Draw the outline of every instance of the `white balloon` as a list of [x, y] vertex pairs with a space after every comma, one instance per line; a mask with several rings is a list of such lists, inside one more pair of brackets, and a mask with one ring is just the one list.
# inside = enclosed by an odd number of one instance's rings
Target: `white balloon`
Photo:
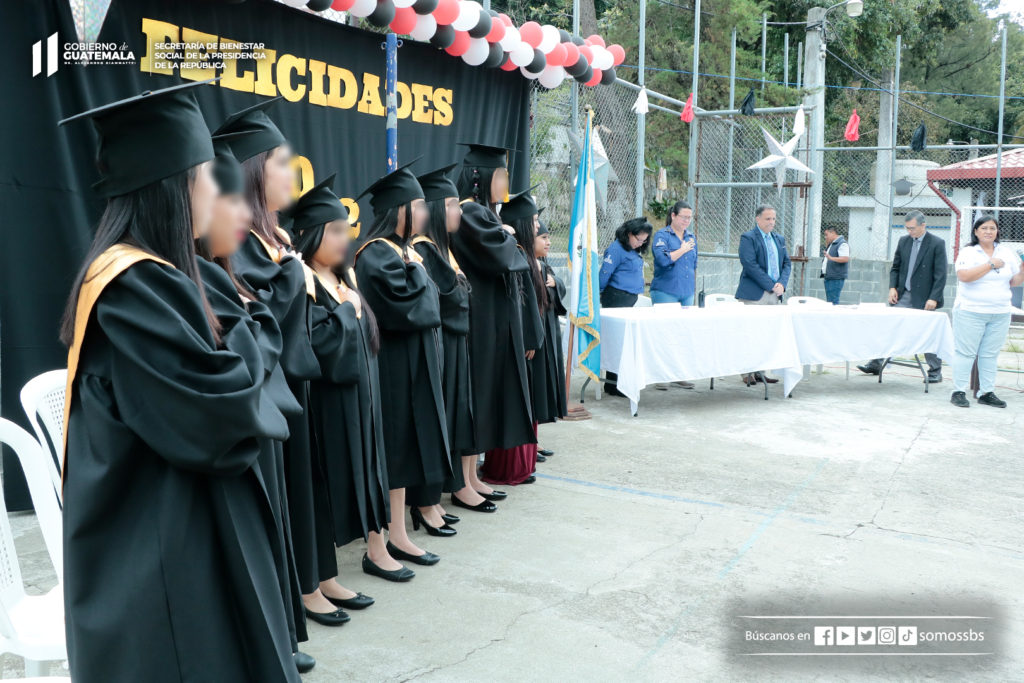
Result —
[[356, 0], [356, 1], [349, 11], [352, 15], [361, 18], [368, 17], [376, 9], [377, 5], [376, 0]]
[[475, 27], [479, 20], [480, 6], [475, 4], [470, 0], [460, 0], [459, 5], [459, 13], [456, 19], [451, 24], [454, 29], [463, 31], [467, 31]]
[[436, 32], [437, 26], [436, 20], [432, 14], [426, 14], [424, 15], [417, 15], [417, 20], [415, 26], [410, 33], [411, 37], [417, 40], [424, 41], [430, 40]]
[[591, 48], [593, 56], [592, 67], [603, 71], [612, 67], [614, 63], [614, 56], [607, 49], [602, 47], [599, 45], [593, 45]]
[[514, 27], [506, 27], [504, 37], [499, 42], [504, 51], [510, 52], [521, 42], [521, 38], [518, 29]]
[[515, 66], [523, 67], [530, 64], [533, 60], [534, 56], [534, 49], [528, 43], [520, 42], [510, 53], [510, 59]]
[[479, 66], [486, 60], [489, 54], [489, 43], [483, 38], [475, 38], [470, 40], [470, 46], [462, 56], [464, 62], [472, 66]]
[[396, 8], [406, 8], [411, 7], [415, 4], [416, 0], [393, 0], [393, 3]]
[[294, 8], [298, 8], [305, 7], [308, 3], [309, 0], [280, 0], [282, 3]]
[[545, 88], [552, 89], [558, 87], [562, 82], [566, 75], [565, 70], [559, 66], [547, 66], [539, 77], [539, 81]]
[[524, 77], [530, 80], [535, 80], [539, 78], [540, 74], [535, 74], [530, 72], [524, 68], [520, 68], [520, 71]]
[[542, 39], [538, 47], [544, 54], [549, 53], [560, 41], [560, 33], [556, 27], [549, 25], [542, 25]]

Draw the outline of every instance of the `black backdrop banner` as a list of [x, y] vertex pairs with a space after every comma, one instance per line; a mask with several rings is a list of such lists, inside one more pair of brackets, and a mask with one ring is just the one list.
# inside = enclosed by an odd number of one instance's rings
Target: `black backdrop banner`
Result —
[[[66, 366], [66, 351], [58, 340], [59, 321], [72, 280], [80, 266], [103, 204], [90, 187], [97, 179], [94, 132], [88, 122], [75, 122], [58, 129], [57, 120], [111, 101], [190, 80], [222, 76], [218, 82], [195, 92], [211, 131], [232, 112], [279, 95], [285, 97], [269, 112], [295, 149], [297, 186], [307, 188], [336, 171], [336, 192], [345, 199], [355, 223], [367, 225], [372, 215], [366, 202], [358, 207], [350, 200], [386, 171], [384, 35], [349, 27], [266, 0], [231, 3], [196, 0], [113, 0], [98, 37], [102, 54], [83, 66], [79, 52], [98, 47], [81, 44], [67, 0], [43, 0], [30, 2], [3, 2], [0, 37], [4, 89], [0, 160], [0, 219], [4, 236], [0, 257], [0, 412], [7, 418], [27, 426], [19, 401], [20, 387], [39, 372]], [[460, 159], [464, 151], [457, 142], [475, 141], [528, 151], [529, 117], [528, 83], [518, 73], [470, 66], [428, 45], [407, 40], [398, 50], [398, 163], [422, 157], [413, 170], [421, 173]], [[14, 454], [4, 452], [4, 487], [9, 510], [31, 507]], [[512, 157], [512, 191], [527, 188], [529, 156], [521, 152]], [[52, 64], [46, 45], [56, 32], [57, 64]], [[33, 43], [42, 59], [40, 72], [33, 74]]]

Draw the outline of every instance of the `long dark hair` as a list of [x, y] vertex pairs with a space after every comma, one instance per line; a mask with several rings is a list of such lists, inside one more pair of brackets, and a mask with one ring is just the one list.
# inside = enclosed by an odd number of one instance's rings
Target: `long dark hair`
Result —
[[634, 236], [644, 233], [648, 233], [648, 239], [639, 247], [635, 251], [639, 254], [644, 254], [647, 250], [651, 235], [653, 234], [653, 228], [649, 222], [643, 216], [625, 221], [620, 227], [616, 229], [615, 237], [626, 251], [634, 251], [629, 241], [629, 236]]
[[428, 218], [424, 233], [428, 237], [437, 245], [443, 255], [447, 255], [450, 248], [450, 241], [447, 229], [447, 209], [445, 197], [427, 202]]
[[265, 171], [266, 163], [274, 149], [259, 153], [241, 163], [244, 179], [244, 194], [252, 212], [252, 228], [270, 244], [278, 247], [285, 246], [276, 230], [278, 221], [275, 213], [270, 211], [266, 205], [265, 180]]
[[195, 284], [215, 342], [219, 346], [221, 340], [219, 323], [206, 298], [196, 259], [193, 232], [190, 185], [196, 176], [196, 166], [187, 170], [147, 185], [135, 191], [108, 199], [83, 266], [76, 277], [62, 319], [60, 338], [68, 347], [73, 343], [78, 299], [90, 265], [106, 250], [119, 243], [131, 245], [166, 261], [189, 277]]
[[679, 213], [682, 209], [693, 209], [685, 200], [679, 200], [674, 204], [669, 212], [666, 216], [665, 225], [669, 226], [671, 223], [672, 216]]
[[[352, 249], [350, 248], [344, 261], [332, 269], [335, 275], [348, 287], [357, 293], [360, 299], [362, 314], [365, 318], [369, 335], [368, 341], [371, 352], [374, 356], [379, 352], [380, 344], [379, 328], [374, 313], [354, 282], [354, 275], [352, 271]], [[296, 237], [294, 245], [295, 250], [302, 253], [304, 262], [312, 268], [315, 256], [321, 244], [325, 233], [326, 225], [322, 225], [305, 230]]]
[[995, 242], [999, 243], [1000, 237], [1000, 227], [997, 219], [991, 214], [983, 214], [974, 221], [971, 229], [969, 242], [967, 246], [975, 246], [979, 244], [979, 241], [976, 234], [976, 230], [982, 225], [987, 222], [992, 222], [996, 224], [997, 232]]
[[534, 216], [513, 219], [510, 224], [515, 233], [516, 240], [522, 248], [529, 265], [539, 307], [542, 312], [546, 310], [549, 304], [546, 285], [543, 277], [541, 268], [535, 256]]
[[401, 247], [404, 255], [407, 251], [407, 246], [412, 237], [412, 206], [411, 202], [404, 205], [405, 209], [405, 216], [404, 237], [398, 235], [399, 220], [398, 220], [400, 207], [393, 207], [381, 214], [374, 214], [374, 222], [364, 238], [364, 243], [376, 238], [384, 237], [390, 239]]
[[235, 276], [230, 258], [214, 256], [210, 250], [209, 245], [209, 240], [204, 237], [195, 240], [195, 249], [198, 257], [217, 265], [226, 272], [234, 287], [237, 293], [242, 297], [255, 300], [258, 297], [250, 290]]
[[456, 184], [461, 199], [471, 198], [475, 202], [485, 206], [493, 211], [498, 203], [502, 203], [505, 198], [494, 198], [490, 197], [492, 179], [497, 169], [493, 168], [486, 168], [480, 169], [470, 166], [464, 166], [461, 171]]

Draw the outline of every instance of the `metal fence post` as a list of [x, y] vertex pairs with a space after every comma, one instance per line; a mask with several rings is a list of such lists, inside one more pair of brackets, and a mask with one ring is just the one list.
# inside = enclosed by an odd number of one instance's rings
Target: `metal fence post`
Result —
[[[697, 90], [698, 86], [701, 4], [701, 0], [694, 0], [693, 64], [692, 69], [691, 93], [692, 97], [692, 105], [695, 111], [698, 103]], [[690, 131], [688, 173], [688, 199], [696, 214], [696, 195], [693, 184], [696, 180], [697, 160], [697, 138], [698, 120], [695, 116], [694, 121], [690, 123]]]
[[[729, 109], [735, 109], [735, 81], [736, 65], [737, 33], [734, 27], [731, 37], [730, 64], [729, 99]], [[731, 244], [732, 195], [732, 188], [728, 187], [726, 193], [726, 206], [725, 245]], [[735, 134], [735, 128], [730, 125], [727, 153], [727, 173], [729, 178], [733, 179], [733, 161]]]
[[997, 161], [995, 183], [995, 194], [994, 205], [996, 209], [996, 217], [1000, 216], [998, 209], [1001, 205], [1001, 179], [1004, 125], [1005, 91], [1006, 71], [1007, 33], [1005, 23], [1002, 29], [1002, 47], [999, 104], [997, 145]]
[[[646, 121], [644, 112], [637, 112], [636, 148], [637, 152], [635, 186], [635, 216], [641, 216], [644, 212], [644, 182], [645, 160], [645, 135]], [[639, 36], [638, 59], [638, 82], [641, 88], [645, 88], [645, 45], [646, 23], [646, 0], [641, 0], [639, 10]], [[577, 5], [580, 0], [573, 0]]]
[[901, 58], [902, 42], [902, 36], [898, 35], [896, 39], [896, 56], [894, 78], [893, 82], [891, 136], [892, 150], [890, 154], [890, 164], [888, 202], [888, 219], [886, 227], [886, 259], [890, 258], [892, 237], [892, 228], [894, 215], [895, 187], [895, 169], [897, 140]]

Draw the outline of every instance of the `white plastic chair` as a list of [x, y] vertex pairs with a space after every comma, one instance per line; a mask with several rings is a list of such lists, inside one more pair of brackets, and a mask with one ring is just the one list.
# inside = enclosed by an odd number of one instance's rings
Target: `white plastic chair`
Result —
[[67, 373], [66, 369], [45, 372], [37, 376], [24, 385], [21, 391], [20, 397], [23, 408], [44, 451], [50, 455], [48, 469], [55, 491], [60, 492], [61, 480], [60, 471], [63, 465], [63, 419]]
[[[47, 662], [67, 659], [65, 637], [62, 582], [42, 596], [28, 596], [25, 591], [9, 519], [5, 513], [0, 518], [0, 652], [14, 654], [24, 658], [26, 676], [41, 676], [47, 674]], [[0, 441], [10, 446], [16, 451], [38, 449], [38, 445], [28, 433], [7, 420], [0, 419]], [[0, 487], [0, 505], [6, 510], [2, 487]], [[53, 552], [44, 532], [48, 550], [53, 558]], [[40, 526], [45, 523], [40, 516]], [[34, 489], [30, 479], [30, 489]]]
[[739, 303], [733, 295], [721, 293], [705, 294], [705, 307], [711, 307], [726, 304], [735, 304]]
[[[787, 299], [787, 305], [798, 306], [806, 306], [823, 307], [832, 305], [829, 302], [815, 297], [803, 296], [794, 296]], [[850, 361], [845, 361], [846, 375], [846, 379], [849, 380], [850, 366]], [[821, 374], [823, 370], [823, 365], [817, 364], [817, 374]], [[809, 366], [804, 365], [804, 370], [805, 376], [809, 374]]]
[[6, 419], [0, 419], [0, 442], [9, 446], [17, 456], [27, 483], [39, 526], [46, 546], [59, 581], [63, 581], [63, 561], [62, 512], [59, 500], [59, 491], [54, 491], [47, 468], [47, 463], [53, 461], [50, 457], [28, 432]]

